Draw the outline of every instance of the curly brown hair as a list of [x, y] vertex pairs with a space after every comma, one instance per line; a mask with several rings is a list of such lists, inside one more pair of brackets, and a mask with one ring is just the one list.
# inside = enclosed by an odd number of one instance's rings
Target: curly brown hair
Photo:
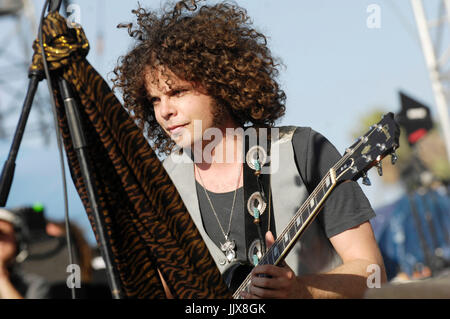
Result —
[[163, 66], [181, 79], [195, 84], [205, 90], [214, 100], [216, 105], [225, 107], [240, 126], [250, 124], [256, 127], [272, 127], [278, 119], [284, 115], [286, 97], [276, 80], [280, 64], [271, 56], [266, 37], [254, 29], [245, 9], [231, 3], [197, 6], [199, 0], [185, 0], [172, 4], [168, 4], [158, 13], [147, 10], [140, 6], [131, 12], [136, 15], [137, 21], [135, 25], [131, 23], [118, 25], [119, 28], [127, 27], [130, 36], [135, 39], [135, 47], [127, 54], [119, 58], [118, 63], [114, 70], [113, 89], [117, 88], [122, 91], [125, 107], [159, 152], [169, 154], [174, 144], [156, 121], [152, 104], [148, 99], [145, 87], [145, 67]]

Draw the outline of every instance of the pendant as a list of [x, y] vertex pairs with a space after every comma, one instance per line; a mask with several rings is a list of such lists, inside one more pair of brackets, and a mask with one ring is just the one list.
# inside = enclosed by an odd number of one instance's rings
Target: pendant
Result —
[[225, 237], [226, 241], [224, 244], [221, 244], [221, 250], [224, 252], [227, 259], [230, 264], [236, 257], [235, 246], [235, 241], [231, 240], [230, 241], [228, 237]]

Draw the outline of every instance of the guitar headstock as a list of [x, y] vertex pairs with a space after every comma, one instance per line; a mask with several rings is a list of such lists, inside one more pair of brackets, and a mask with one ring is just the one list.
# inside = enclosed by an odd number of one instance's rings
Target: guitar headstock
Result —
[[370, 127], [369, 131], [358, 139], [352, 146], [347, 149], [342, 159], [335, 165], [336, 181], [351, 180], [356, 180], [363, 176], [363, 183], [370, 186], [370, 182], [365, 173], [374, 166], [377, 166], [379, 175], [382, 175], [381, 160], [390, 153], [392, 157], [392, 162], [394, 165], [397, 158], [395, 151], [399, 146], [399, 142], [400, 130], [399, 126], [394, 119], [394, 113], [386, 113], [380, 122]]

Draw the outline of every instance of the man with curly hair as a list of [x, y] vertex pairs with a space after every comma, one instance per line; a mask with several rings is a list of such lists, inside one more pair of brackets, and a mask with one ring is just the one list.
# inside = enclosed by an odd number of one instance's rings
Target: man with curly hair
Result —
[[[307, 127], [276, 127], [275, 122], [285, 114], [285, 94], [276, 81], [278, 64], [271, 55], [265, 36], [254, 29], [245, 10], [234, 4], [226, 3], [200, 6], [196, 0], [178, 2], [172, 7], [167, 6], [160, 14], [140, 8], [134, 11], [137, 17], [137, 28], [131, 24], [125, 25], [137, 44], [130, 52], [120, 59], [115, 71], [114, 87], [122, 91], [125, 106], [159, 153], [165, 155], [164, 166], [178, 190], [218, 267], [225, 276], [236, 262], [256, 265], [252, 271], [251, 283], [247, 292], [242, 293], [242, 298], [325, 298], [362, 297], [367, 287], [370, 265], [378, 265], [381, 282], [385, 281], [384, 265], [369, 222], [375, 213], [356, 182], [342, 183], [334, 190], [321, 212], [302, 237], [299, 244], [282, 265], [258, 264], [266, 248], [274, 243], [274, 234], [280, 233], [301, 204], [340, 157], [335, 148], [320, 134]], [[258, 153], [248, 161], [248, 155], [252, 145], [247, 145], [244, 134], [249, 128], [268, 133], [266, 140], [257, 140], [262, 144], [271, 141], [266, 153], [279, 160], [271, 162], [270, 174], [261, 174], [263, 167], [267, 166]], [[166, 293], [170, 297], [170, 287], [166, 286]]]

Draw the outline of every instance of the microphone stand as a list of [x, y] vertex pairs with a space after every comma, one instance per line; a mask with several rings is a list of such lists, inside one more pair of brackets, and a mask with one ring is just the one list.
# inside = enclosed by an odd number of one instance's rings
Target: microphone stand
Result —
[[108, 282], [114, 299], [121, 299], [122, 292], [119, 283], [118, 276], [115, 272], [113, 267], [109, 250], [107, 248], [103, 224], [100, 215], [98, 202], [98, 198], [94, 183], [92, 181], [90, 171], [90, 166], [88, 160], [87, 147], [87, 143], [83, 132], [81, 120], [77, 104], [71, 93], [69, 85], [62, 77], [58, 77], [58, 84], [60, 88], [61, 96], [65, 106], [66, 115], [68, 122], [69, 129], [73, 144], [73, 146], [77, 154], [83, 179], [85, 184], [88, 197], [97, 231], [97, 235], [99, 239], [99, 247], [105, 264]]
[[[88, 198], [94, 219], [94, 223], [97, 229], [98, 243], [100, 251], [105, 263], [108, 281], [113, 299], [121, 299], [123, 295], [119, 281], [119, 276], [113, 267], [110, 252], [107, 248], [103, 224], [98, 208], [98, 198], [94, 183], [92, 181], [90, 171], [90, 167], [87, 155], [87, 144], [86, 139], [83, 133], [78, 107], [76, 101], [73, 97], [69, 85], [61, 76], [57, 75], [57, 81], [60, 89], [61, 97], [64, 103], [69, 129], [74, 148], [77, 154], [83, 179], [86, 187]], [[33, 101], [39, 82], [45, 78], [45, 73], [47, 73], [47, 81], [51, 81], [49, 74], [47, 72], [37, 71], [29, 71], [29, 83], [27, 93], [8, 157], [4, 165], [0, 178], [0, 207], [6, 206], [7, 199], [9, 194], [14, 174], [15, 166], [15, 162]], [[58, 1], [50, 0], [49, 12], [59, 11], [61, 0]], [[39, 45], [43, 45], [41, 37]], [[47, 0], [45, 6], [49, 3], [49, 0]]]
[[3, 168], [0, 178], [0, 207], [5, 207], [10, 190], [14, 174], [15, 166], [15, 162], [22, 139], [35, 94], [39, 83], [44, 77], [42, 72], [29, 72], [29, 81], [27, 93], [24, 102], [19, 120], [8, 156]]

